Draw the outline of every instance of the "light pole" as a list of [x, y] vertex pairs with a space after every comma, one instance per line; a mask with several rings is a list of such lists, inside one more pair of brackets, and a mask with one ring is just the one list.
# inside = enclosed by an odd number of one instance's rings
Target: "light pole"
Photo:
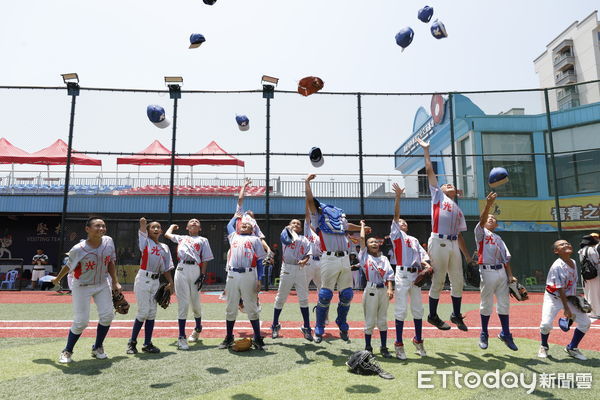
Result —
[[177, 107], [178, 101], [181, 97], [181, 87], [183, 83], [183, 78], [178, 76], [164, 77], [165, 83], [169, 89], [169, 93], [170, 97], [174, 102], [172, 122], [172, 134], [171, 157], [170, 182], [168, 208], [168, 227], [172, 224], [173, 205], [174, 187], [175, 160], [176, 146], [176, 136], [177, 114]]

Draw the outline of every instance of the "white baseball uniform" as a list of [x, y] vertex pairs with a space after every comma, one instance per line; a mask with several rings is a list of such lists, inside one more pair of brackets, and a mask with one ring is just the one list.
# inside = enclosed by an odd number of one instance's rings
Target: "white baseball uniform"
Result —
[[491, 315], [495, 294], [497, 303], [496, 309], [499, 315], [508, 315], [510, 302], [509, 298], [508, 277], [503, 264], [510, 262], [511, 254], [500, 236], [482, 226], [478, 223], [475, 229], [475, 237], [477, 245], [477, 254], [480, 273], [480, 314], [486, 316]]
[[193, 313], [195, 318], [201, 318], [201, 313], [200, 294], [194, 282], [199, 278], [201, 271], [200, 264], [214, 259], [208, 240], [202, 236], [172, 235], [172, 241], [178, 244], [177, 251], [178, 264], [176, 270], [174, 279], [176, 296], [178, 303], [178, 319], [187, 319], [188, 310], [191, 304]]
[[255, 219], [248, 214], [243, 208], [237, 205], [235, 214], [241, 216], [236, 223], [236, 231], [239, 231], [239, 225], [243, 222], [248, 222], [252, 225], [253, 229], [253, 234], [264, 240], [265, 237]]
[[397, 263], [395, 277], [395, 306], [394, 315], [396, 320], [402, 321], [406, 320], [409, 298], [413, 319], [422, 319], [424, 312], [421, 293], [421, 288], [414, 285], [413, 283], [422, 267], [422, 261], [429, 261], [429, 257], [416, 238], [402, 231], [398, 222], [393, 220], [391, 225], [390, 238], [392, 242], [393, 250]]
[[304, 235], [310, 243], [311, 252], [311, 256], [305, 266], [304, 269], [307, 281], [307, 286], [309, 286], [311, 281], [314, 282], [318, 293], [321, 287], [321, 275], [320, 262], [322, 254], [320, 239], [316, 232], [311, 227], [309, 222], [305, 220], [304, 223]]
[[115, 263], [116, 259], [115, 247], [112, 238], [108, 236], [103, 236], [100, 246], [93, 248], [89, 246], [87, 240], [83, 240], [71, 248], [67, 265], [73, 275], [72, 292], [72, 301], [74, 313], [74, 319], [70, 331], [78, 335], [82, 333], [89, 323], [90, 299], [93, 298], [96, 305], [100, 325], [109, 326], [114, 318], [111, 288], [108, 283], [108, 266], [111, 261]]
[[233, 229], [228, 237], [230, 245], [227, 262], [227, 277], [225, 290], [227, 294], [226, 320], [231, 321], [235, 321], [237, 316], [240, 297], [244, 303], [244, 308], [249, 320], [255, 320], [259, 318], [259, 314], [257, 302], [258, 296], [256, 288], [258, 277], [256, 269], [257, 261], [264, 258], [266, 254], [259, 237], [252, 235], [240, 235]]
[[155, 319], [157, 308], [157, 303], [154, 297], [160, 285], [159, 276], [174, 267], [169, 248], [165, 243], [158, 243], [148, 237], [147, 232], [142, 231], [138, 231], [138, 241], [140, 250], [142, 253], [140, 268], [137, 273], [134, 283], [134, 290], [138, 307], [138, 311], [135, 318], [142, 323], [147, 319], [151, 320]]
[[[598, 318], [600, 315], [600, 276], [598, 276], [590, 280], [585, 280], [583, 289], [585, 297], [592, 307], [592, 311], [589, 316]], [[579, 250], [580, 261], [582, 261], [585, 253], [587, 257], [596, 267], [600, 272], [600, 256], [599, 252], [600, 248], [600, 244], [593, 246], [587, 246]]]
[[360, 250], [358, 257], [360, 265], [364, 270], [367, 281], [363, 294], [363, 300], [362, 300], [365, 323], [364, 334], [371, 335], [374, 328], [376, 327], [381, 331], [387, 331], [387, 312], [389, 304], [389, 298], [387, 294], [386, 282], [394, 280], [394, 272], [387, 257], [383, 255], [376, 256], [370, 255], [365, 247]]
[[[287, 244], [282, 239], [282, 264], [278, 291], [275, 299], [274, 308], [278, 309], [282, 309], [293, 286], [295, 286], [299, 302], [300, 308], [308, 307], [308, 283], [304, 269], [297, 263], [307, 256], [312, 256], [310, 243], [307, 238], [302, 235], [298, 235], [298, 238]], [[285, 227], [280, 236], [289, 235]]]
[[[45, 254], [37, 254], [33, 256], [32, 261], [33, 266], [31, 281], [36, 282], [41, 278], [46, 275], [46, 270], [44, 265], [48, 263], [48, 256]], [[37, 261], [43, 261], [42, 265], [37, 265]]]
[[428, 252], [434, 272], [429, 296], [437, 300], [445, 282], [447, 273], [451, 284], [451, 296], [461, 298], [464, 284], [461, 255], [458, 240], [459, 233], [468, 229], [463, 213], [457, 204], [442, 192], [439, 187], [429, 185], [432, 196], [432, 208], [431, 212], [432, 224], [432, 232], [428, 242]]
[[[540, 328], [541, 334], [549, 334], [553, 327], [553, 322], [557, 314], [563, 309], [563, 305], [559, 295], [558, 289], [562, 288], [565, 292], [565, 296], [572, 296], [576, 295], [576, 291], [578, 276], [576, 262], [571, 259], [573, 266], [570, 266], [559, 257], [552, 265], [548, 273], [545, 290], [542, 311], [542, 318]], [[568, 305], [573, 315], [573, 320], [577, 325], [577, 329], [584, 333], [590, 328], [591, 321], [588, 315], [583, 313], [574, 306]]]

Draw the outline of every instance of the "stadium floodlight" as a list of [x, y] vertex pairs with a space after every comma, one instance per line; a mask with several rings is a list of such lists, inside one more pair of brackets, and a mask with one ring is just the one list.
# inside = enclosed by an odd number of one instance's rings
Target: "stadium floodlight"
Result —
[[180, 76], [165, 76], [164, 79], [165, 83], [169, 89], [170, 98], [173, 99], [177, 98], [181, 98], [181, 87], [183, 84], [183, 78]]
[[73, 96], [78, 96], [80, 91], [78, 74], [76, 73], [68, 73], [64, 74], [61, 74], [62, 77], [65, 84], [66, 84], [67, 88], [68, 95]]
[[278, 83], [279, 79], [280, 78], [270, 77], [272, 76], [263, 75], [261, 79], [261, 83], [263, 87], [263, 98], [273, 98], [274, 96], [274, 90]]
[[65, 84], [67, 84], [71, 82], [78, 83], [79, 83], [78, 74], [76, 73], [68, 73], [64, 74], [61, 74], [62, 77]]

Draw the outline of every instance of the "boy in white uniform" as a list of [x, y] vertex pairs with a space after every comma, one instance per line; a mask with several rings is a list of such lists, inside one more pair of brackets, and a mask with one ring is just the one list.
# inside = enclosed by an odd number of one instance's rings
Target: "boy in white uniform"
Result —
[[95, 343], [92, 348], [92, 357], [99, 359], [109, 358], [103, 348], [103, 342], [107, 334], [114, 316], [111, 288], [106, 277], [111, 276], [112, 291], [121, 291], [121, 286], [118, 282], [114, 263], [116, 259], [115, 248], [112, 238], [106, 235], [106, 226], [103, 220], [97, 217], [90, 217], [86, 224], [87, 240], [83, 240], [74, 246], [69, 252], [69, 261], [52, 281], [53, 285], [58, 285], [67, 273], [73, 272], [72, 300], [74, 315], [73, 322], [68, 335], [67, 344], [60, 356], [58, 363], [72, 363], [72, 355], [75, 344], [89, 323], [90, 301], [92, 296], [96, 305], [99, 319]]
[[304, 236], [310, 241], [311, 252], [311, 256], [304, 268], [307, 280], [307, 285], [310, 286], [311, 280], [315, 285], [318, 294], [321, 287], [321, 280], [320, 261], [322, 254], [320, 239], [316, 232], [312, 229], [311, 224], [309, 205], [306, 202], [305, 207]]
[[360, 265], [364, 270], [367, 282], [363, 294], [363, 309], [365, 321], [365, 327], [364, 331], [365, 341], [365, 350], [374, 353], [371, 344], [372, 332], [376, 325], [380, 334], [380, 338], [381, 342], [380, 351], [383, 357], [388, 358], [392, 358], [387, 348], [387, 311], [389, 306], [389, 302], [393, 297], [393, 291], [392, 282], [394, 278], [394, 272], [387, 257], [381, 254], [380, 247], [378, 239], [371, 237], [367, 241], [365, 231], [365, 221], [360, 221], [361, 226], [360, 237], [360, 249], [358, 257]]
[[[580, 244], [581, 248], [578, 253], [580, 260], [580, 264], [586, 258], [595, 266], [597, 271], [600, 271], [600, 245], [597, 233], [593, 233], [585, 236]], [[584, 279], [583, 284], [584, 293], [586, 300], [590, 303], [592, 310], [589, 317], [595, 319], [600, 319], [600, 274], [594, 278], [587, 280]]]
[[152, 336], [157, 309], [157, 303], [154, 297], [160, 285], [159, 277], [162, 273], [168, 283], [166, 289], [171, 293], [175, 290], [170, 271], [174, 267], [169, 247], [165, 244], [158, 241], [162, 231], [160, 223], [154, 221], [149, 224], [143, 216], [139, 221], [138, 242], [142, 255], [139, 269], [134, 282], [134, 290], [138, 306], [138, 311], [133, 325], [132, 334], [127, 347], [126, 354], [137, 354], [137, 337], [145, 321], [145, 338], [142, 351], [146, 353], [160, 353], [160, 349], [152, 344]]

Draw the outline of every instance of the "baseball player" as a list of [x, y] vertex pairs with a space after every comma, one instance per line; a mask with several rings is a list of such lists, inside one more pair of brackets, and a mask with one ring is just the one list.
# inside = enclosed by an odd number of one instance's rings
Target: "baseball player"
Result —
[[157, 303], [154, 297], [160, 285], [159, 278], [162, 273], [168, 283], [166, 288], [171, 294], [174, 289], [174, 285], [170, 270], [174, 267], [169, 247], [165, 244], [159, 242], [159, 238], [162, 233], [160, 222], [154, 221], [149, 224], [143, 216], [139, 221], [138, 242], [140, 250], [142, 254], [140, 266], [134, 282], [134, 290], [138, 306], [138, 311], [133, 326], [132, 334], [127, 347], [126, 354], [137, 354], [137, 338], [145, 320], [145, 338], [142, 351], [148, 353], [160, 353], [160, 349], [152, 344], [152, 336], [157, 308]]
[[[320, 343], [323, 338], [325, 322], [334, 289], [337, 285], [339, 297], [336, 322], [340, 330], [340, 336], [342, 340], [349, 342], [347, 316], [353, 296], [352, 279], [349, 256], [350, 244], [345, 231], [360, 231], [360, 227], [347, 222], [345, 215], [341, 209], [320, 202], [313, 197], [310, 183], [317, 175], [311, 174], [305, 180], [306, 199], [310, 212], [311, 224], [319, 236], [322, 250], [321, 263], [321, 274], [322, 286], [320, 290], [316, 312], [315, 343]], [[366, 232], [370, 233], [370, 228], [366, 226]]]
[[[178, 244], [177, 249], [178, 263], [175, 274], [175, 291], [178, 303], [178, 323], [179, 327], [178, 348], [182, 350], [189, 350], [188, 342], [197, 342], [202, 329], [200, 295], [196, 281], [200, 278], [200, 274], [206, 274], [207, 262], [214, 258], [207, 239], [198, 235], [201, 229], [201, 225], [198, 219], [193, 218], [188, 221], [186, 229], [190, 235], [178, 235], [171, 233], [180, 228], [174, 224], [170, 226], [165, 234], [166, 238]], [[191, 305], [195, 320], [195, 328], [186, 341], [185, 327], [188, 310]]]
[[90, 299], [93, 298], [96, 305], [99, 319], [95, 343], [92, 348], [92, 357], [99, 359], [105, 359], [109, 357], [103, 350], [103, 342], [107, 334], [114, 316], [111, 287], [108, 282], [108, 274], [111, 278], [112, 291], [121, 291], [121, 286], [118, 281], [114, 263], [116, 259], [115, 248], [112, 238], [106, 235], [106, 226], [103, 220], [98, 217], [90, 217], [86, 223], [87, 239], [82, 241], [71, 248], [68, 263], [51, 282], [57, 286], [67, 273], [73, 272], [72, 295], [72, 300], [74, 315], [73, 322], [69, 332], [66, 346], [62, 352], [58, 361], [60, 363], [71, 363], [74, 346], [89, 323]]
[[389, 302], [394, 296], [392, 282], [394, 278], [394, 272], [387, 257], [380, 252], [380, 245], [378, 239], [373, 237], [366, 239], [365, 226], [365, 221], [361, 220], [360, 243], [360, 249], [358, 257], [360, 265], [364, 270], [367, 282], [364, 289], [362, 302], [365, 321], [365, 327], [364, 331], [365, 341], [365, 350], [374, 353], [371, 344], [372, 332], [376, 325], [379, 331], [381, 344], [380, 351], [384, 358], [390, 358], [392, 357], [387, 348], [387, 313]]
[[509, 283], [516, 280], [513, 276], [510, 264], [511, 255], [501, 237], [493, 232], [498, 226], [495, 216], [489, 212], [497, 196], [495, 192], [488, 193], [486, 204], [480, 216], [479, 222], [475, 229], [475, 238], [477, 245], [477, 254], [481, 280], [480, 281], [480, 312], [482, 329], [480, 335], [479, 348], [488, 349], [488, 325], [494, 301], [495, 294], [497, 303], [496, 309], [503, 329], [497, 337], [504, 342], [508, 348], [514, 351], [519, 350], [513, 340], [509, 327]]
[[304, 269], [306, 264], [312, 256], [310, 243], [306, 237], [302, 235], [302, 226], [300, 220], [296, 219], [292, 219], [287, 227], [283, 229], [280, 236], [282, 245], [282, 265], [278, 290], [275, 300], [273, 322], [271, 327], [273, 340], [278, 337], [281, 326], [279, 319], [280, 314], [291, 289], [295, 286], [297, 294], [304, 325], [300, 328], [306, 340], [313, 341], [312, 331], [310, 325], [308, 303], [308, 283]]
[[234, 341], [233, 331], [238, 311], [239, 299], [243, 299], [246, 312], [251, 323], [254, 333], [253, 343], [254, 347], [260, 350], [264, 350], [264, 342], [260, 332], [259, 312], [257, 302], [260, 289], [260, 281], [264, 272], [261, 264], [256, 261], [264, 258], [266, 254], [260, 239], [253, 234], [253, 225], [247, 220], [243, 220], [239, 225], [239, 230], [236, 232], [237, 216], [234, 216], [227, 226], [230, 249], [227, 260], [227, 273], [226, 287], [227, 297], [226, 320], [226, 337], [218, 348], [223, 349], [230, 348]]
[[312, 229], [311, 224], [309, 205], [306, 202], [305, 209], [304, 236], [309, 240], [312, 255], [306, 264], [304, 268], [307, 280], [307, 285], [310, 286], [311, 281], [315, 284], [317, 293], [321, 290], [321, 282], [320, 261], [322, 254], [320, 239], [316, 232]]
[[397, 263], [395, 275], [395, 312], [396, 340], [394, 344], [396, 357], [401, 360], [407, 360], [403, 342], [403, 326], [406, 318], [409, 299], [415, 328], [415, 335], [411, 341], [416, 348], [416, 353], [422, 357], [427, 355], [424, 346], [424, 340], [422, 336], [422, 319], [424, 312], [421, 294], [421, 288], [413, 284], [419, 272], [424, 268], [430, 268], [428, 255], [415, 237], [408, 235], [408, 226], [405, 220], [400, 218], [400, 199], [405, 190], [394, 183], [392, 188], [395, 193], [394, 217], [391, 225], [390, 238]]
[[[597, 233], [592, 233], [592, 234], [584, 236], [581, 242], [579, 251], [578, 251], [580, 263], [586, 258], [595, 266], [597, 270], [600, 270], [600, 241]], [[596, 319], [600, 319], [600, 276], [596, 276], [595, 278], [584, 280], [583, 283], [584, 294], [586, 299], [590, 304], [592, 308], [592, 312], [590, 314], [590, 318]]]
[[558, 257], [550, 268], [547, 278], [542, 309], [542, 318], [540, 327], [541, 337], [541, 345], [538, 354], [539, 358], [547, 358], [549, 348], [548, 339], [555, 318], [562, 308], [564, 312], [564, 317], [577, 323], [577, 327], [574, 331], [571, 342], [565, 347], [565, 351], [569, 356], [581, 360], [587, 359], [577, 347], [590, 327], [591, 321], [588, 315], [568, 303], [567, 296], [575, 296], [578, 277], [576, 263], [571, 257], [573, 246], [567, 240], [557, 240], [553, 245], [553, 251]]
[[37, 249], [35, 254], [32, 259], [32, 264], [34, 265], [31, 278], [32, 284], [32, 290], [35, 290], [37, 285], [38, 280], [46, 275], [46, 271], [44, 266], [48, 264], [48, 256], [45, 254], [43, 249]]
[[450, 319], [460, 330], [467, 331], [467, 327], [464, 323], [461, 312], [462, 292], [464, 283], [461, 252], [469, 263], [471, 258], [461, 233], [467, 229], [465, 218], [461, 210], [455, 202], [457, 190], [453, 184], [447, 183], [438, 187], [438, 182], [431, 161], [429, 151], [429, 144], [417, 138], [418, 142], [423, 149], [430, 191], [432, 195], [432, 232], [428, 242], [428, 252], [434, 272], [429, 293], [429, 309], [428, 322], [442, 330], [449, 330], [450, 326], [438, 317], [437, 310], [440, 293], [445, 283], [446, 275], [448, 275], [451, 283], [451, 296], [453, 308], [453, 312]]

